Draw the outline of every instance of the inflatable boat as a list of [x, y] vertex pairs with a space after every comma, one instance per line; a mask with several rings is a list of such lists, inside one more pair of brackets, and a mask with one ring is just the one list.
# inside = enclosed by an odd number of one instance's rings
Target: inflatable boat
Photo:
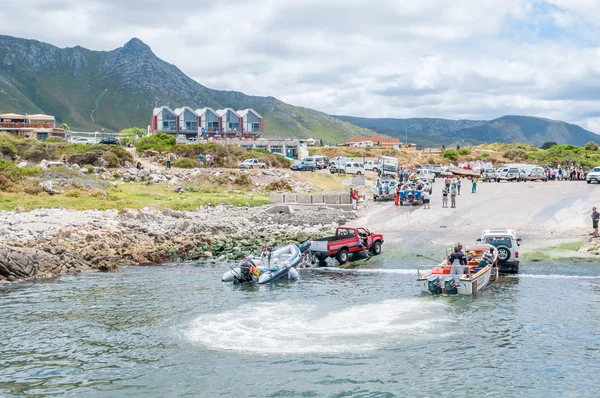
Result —
[[249, 282], [253, 283], [264, 284], [273, 282], [282, 277], [287, 276], [288, 272], [290, 268], [295, 268], [302, 264], [303, 258], [300, 248], [295, 244], [292, 244], [276, 249], [256, 258], [252, 257], [247, 257], [236, 267], [224, 273], [222, 277], [222, 282], [232, 282], [237, 284]]

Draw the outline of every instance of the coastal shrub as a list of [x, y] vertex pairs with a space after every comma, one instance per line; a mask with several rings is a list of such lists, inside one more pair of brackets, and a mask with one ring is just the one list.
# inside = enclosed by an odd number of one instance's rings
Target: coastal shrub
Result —
[[547, 150], [536, 153], [534, 159], [540, 164], [549, 164], [556, 167], [558, 164], [570, 166], [572, 165], [576, 166], [581, 165], [585, 169], [589, 169], [598, 166], [600, 163], [600, 152], [591, 150], [587, 150], [583, 147], [571, 145], [557, 145]]
[[30, 161], [39, 162], [45, 159], [48, 160], [57, 159], [57, 151], [58, 145], [50, 143], [45, 143], [37, 142], [33, 140], [27, 140], [30, 141], [30, 145], [25, 145], [26, 149], [20, 155], [25, 159]]
[[159, 151], [170, 151], [176, 143], [175, 137], [171, 135], [164, 133], [159, 132], [147, 137], [142, 138], [135, 143], [135, 147], [139, 152], [143, 152], [149, 149], [153, 149]]
[[469, 155], [471, 154], [471, 150], [468, 148], [461, 148], [457, 150], [458, 155], [464, 156]]
[[179, 157], [197, 159], [200, 155], [205, 156], [209, 154], [213, 157], [216, 167], [229, 167], [230, 164], [229, 157], [231, 158], [231, 165], [233, 168], [237, 167], [237, 164], [245, 159], [254, 158], [258, 159], [270, 167], [280, 167], [287, 168], [291, 166], [291, 161], [285, 157], [280, 155], [276, 155], [264, 149], [247, 150], [236, 145], [229, 145], [227, 146], [212, 142], [207, 143], [191, 144], [179, 144], [172, 147], [171, 151]]
[[108, 162], [110, 168], [122, 166], [127, 162], [133, 162], [133, 156], [123, 147], [116, 145], [102, 145], [98, 144], [94, 145], [77, 144], [73, 145], [70, 145], [64, 149], [63, 154], [71, 164], [99, 165], [99, 160], [102, 158]]
[[288, 180], [278, 180], [270, 183], [265, 187], [266, 191], [276, 191], [280, 192], [285, 191], [289, 192], [293, 190], [293, 188]]
[[41, 168], [36, 166], [28, 166], [21, 168], [18, 167], [13, 163], [4, 159], [0, 159], [0, 175], [12, 182], [16, 182], [21, 180], [26, 177], [38, 175], [44, 171]]
[[37, 195], [42, 193], [43, 191], [43, 189], [38, 185], [30, 185], [23, 187], [22, 190], [25, 193], [29, 195]]
[[445, 150], [443, 154], [443, 158], [453, 161], [459, 160], [458, 159], [459, 156], [457, 151], [455, 150]]
[[8, 140], [4, 140], [0, 139], [0, 155], [7, 158], [12, 159], [16, 156], [17, 152], [17, 149], [13, 142], [12, 142]]
[[504, 154], [504, 158], [505, 157], [511, 160], [524, 160], [528, 158], [528, 155], [526, 151], [521, 149], [511, 149]]
[[488, 159], [490, 156], [490, 154], [488, 153], [483, 153], [479, 155], [480, 159]]
[[431, 157], [427, 159], [428, 164], [433, 165], [436, 163], [434, 158]]
[[595, 142], [589, 141], [591, 142], [586, 143], [584, 147], [585, 150], [592, 151], [598, 151], [599, 146]]
[[1, 174], [0, 175], [0, 191], [10, 191], [14, 185], [12, 181], [11, 181], [5, 176]]
[[252, 184], [252, 180], [249, 174], [243, 173], [241, 173], [236, 175], [233, 181], [233, 184], [238, 187], [248, 187]]
[[555, 142], [546, 142], [540, 146], [540, 149], [542, 149], [546, 150], [552, 148], [554, 146], [559, 145]]
[[180, 158], [172, 162], [172, 166], [174, 167], [187, 169], [198, 168], [201, 166], [199, 161], [198, 159], [186, 158]]

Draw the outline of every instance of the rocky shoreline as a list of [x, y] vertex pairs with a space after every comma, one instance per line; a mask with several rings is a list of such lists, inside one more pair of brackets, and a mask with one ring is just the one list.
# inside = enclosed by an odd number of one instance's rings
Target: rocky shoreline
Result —
[[79, 211], [59, 209], [40, 209], [28, 212], [0, 212], [0, 225], [4, 226], [0, 232], [0, 282], [52, 277], [59, 275], [96, 270], [111, 271], [126, 265], [151, 265], [174, 260], [198, 260], [225, 261], [239, 258], [263, 247], [275, 247], [288, 242], [301, 242], [313, 237], [321, 236], [333, 230], [336, 226], [356, 218], [355, 213], [324, 207], [308, 207], [295, 209], [291, 214], [268, 213], [269, 207], [238, 207], [222, 205], [214, 207], [203, 207], [194, 212], [148, 209], [139, 210]]

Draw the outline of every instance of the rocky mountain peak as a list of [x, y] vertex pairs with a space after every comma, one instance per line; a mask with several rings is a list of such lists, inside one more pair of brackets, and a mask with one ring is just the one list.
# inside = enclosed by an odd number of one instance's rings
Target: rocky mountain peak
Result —
[[146, 44], [144, 42], [137, 38], [133, 38], [127, 42], [123, 47], [123, 49], [129, 52], [132, 52], [140, 54], [144, 53], [149, 54], [153, 54], [151, 48]]

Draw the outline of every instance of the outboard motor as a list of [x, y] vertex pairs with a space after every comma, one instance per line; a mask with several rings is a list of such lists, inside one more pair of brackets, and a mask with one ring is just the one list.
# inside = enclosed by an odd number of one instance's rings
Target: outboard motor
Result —
[[458, 281], [453, 277], [447, 277], [444, 282], [444, 289], [446, 293], [450, 295], [454, 295], [458, 294], [458, 288], [460, 285], [459, 281]]
[[240, 275], [235, 277], [234, 282], [241, 284], [242, 283], [249, 282], [253, 280], [252, 277], [253, 276], [251, 270], [255, 269], [255, 265], [253, 261], [249, 259], [245, 259], [240, 265]]
[[439, 277], [434, 275], [433, 275], [428, 278], [428, 289], [432, 294], [437, 295], [441, 294], [442, 292], [442, 285]]

